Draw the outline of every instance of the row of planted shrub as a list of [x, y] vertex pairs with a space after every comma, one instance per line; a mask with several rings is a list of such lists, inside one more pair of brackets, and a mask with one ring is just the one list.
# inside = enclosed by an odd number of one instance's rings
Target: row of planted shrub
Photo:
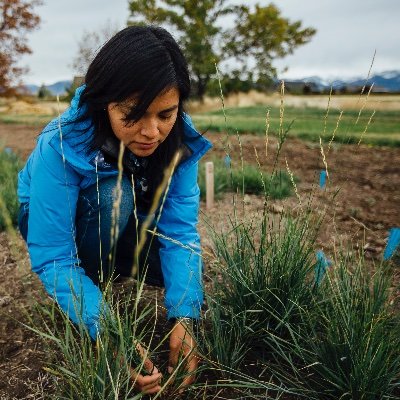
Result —
[[[196, 383], [186, 394], [186, 398], [227, 399], [291, 399], [295, 398], [320, 399], [399, 399], [400, 371], [400, 321], [392, 298], [390, 264], [367, 266], [361, 257], [349, 251], [335, 255], [329, 268], [326, 260], [315, 257], [315, 239], [319, 223], [306, 214], [295, 219], [283, 216], [273, 218], [266, 213], [261, 220], [246, 222], [232, 221], [232, 230], [224, 233], [213, 232], [215, 257], [212, 274], [215, 278], [207, 293], [207, 307], [202, 321], [196, 331], [202, 363]], [[137, 283], [127, 297], [120, 297], [117, 303], [110, 302], [111, 318], [105, 321], [102, 334], [96, 344], [92, 343], [86, 331], [73, 325], [66, 316], [55, 317], [59, 312], [54, 305], [47, 308], [35, 330], [52, 343], [53, 360], [47, 370], [56, 377], [56, 395], [62, 398], [132, 399], [141, 397], [134, 392], [130, 377], [131, 365], [140, 368], [140, 361], [133, 345], [137, 341], [147, 344], [152, 358], [158, 361], [163, 358], [163, 341], [168, 341], [168, 331], [157, 316], [156, 305], [145, 298], [142, 282]], [[185, 373], [184, 362], [173, 382], [168, 375], [163, 376], [164, 394], [175, 396]]]
[[[202, 359], [201, 371], [196, 384], [188, 393], [189, 398], [244, 398], [377, 399], [400, 399], [400, 320], [393, 297], [390, 264], [366, 265], [362, 257], [350, 249], [331, 254], [332, 266], [322, 257], [316, 257], [315, 243], [320, 223], [305, 210], [294, 219], [290, 216], [262, 214], [252, 221], [231, 219], [231, 227], [225, 232], [210, 230], [214, 245], [213, 268], [208, 272], [213, 282], [206, 294], [207, 308], [196, 332]], [[58, 398], [132, 398], [131, 364], [137, 366], [138, 360], [133, 342], [145, 342], [156, 359], [161, 351], [160, 339], [150, 341], [156, 320], [155, 303], [140, 308], [143, 298], [143, 285], [138, 281], [134, 294], [111, 306], [111, 318], [106, 323], [98, 343], [94, 345], [84, 330], [76, 327], [52, 305], [44, 309], [40, 323], [33, 323], [31, 327], [52, 343], [53, 358], [47, 371], [55, 376], [55, 391]], [[16, 175], [21, 166], [19, 159], [9, 151], [0, 151], [0, 199], [15, 225], [18, 207], [16, 199]], [[270, 197], [281, 197], [271, 193], [279, 181], [289, 185], [287, 177], [268, 178], [260, 186], [260, 170], [239, 172], [219, 164], [225, 187], [239, 187], [245, 182], [254, 182]], [[0, 230], [8, 224], [0, 212]], [[166, 376], [164, 383], [167, 391], [174, 391]]]

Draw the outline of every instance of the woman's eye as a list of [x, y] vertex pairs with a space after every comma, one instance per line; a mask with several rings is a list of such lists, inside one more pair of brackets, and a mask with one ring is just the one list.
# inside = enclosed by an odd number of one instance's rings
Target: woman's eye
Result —
[[162, 114], [161, 116], [160, 114], [160, 119], [164, 120], [168, 120], [172, 118], [172, 114], [166, 115]]
[[135, 121], [129, 120], [128, 120], [126, 116], [120, 119], [123, 123], [125, 127], [132, 127], [135, 123]]

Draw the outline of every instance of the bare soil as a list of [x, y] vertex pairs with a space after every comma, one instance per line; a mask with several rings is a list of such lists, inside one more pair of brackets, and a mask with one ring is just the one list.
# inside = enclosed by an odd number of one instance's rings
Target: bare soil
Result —
[[[373, 147], [350, 145], [335, 145], [328, 151], [324, 147], [330, 180], [326, 190], [319, 189], [319, 172], [325, 168], [319, 145], [289, 138], [283, 148], [278, 165], [280, 169], [287, 170], [285, 159], [291, 172], [298, 178], [297, 189], [301, 201], [295, 196], [272, 203], [270, 207], [272, 213], [288, 212], [295, 213], [309, 203], [317, 214], [326, 215], [316, 247], [321, 248], [330, 256], [340, 244], [363, 251], [367, 257], [373, 261], [380, 260], [387, 240], [388, 229], [400, 225], [400, 148]], [[5, 233], [0, 233], [0, 400], [17, 399], [44, 399], [51, 388], [51, 380], [43, 369], [47, 356], [43, 343], [21, 323], [27, 323], [30, 315], [34, 314], [33, 303], [43, 298], [42, 287], [35, 275], [30, 272], [28, 255], [21, 239]], [[0, 142], [11, 148], [25, 159], [34, 146], [39, 130], [30, 126], [0, 124]], [[272, 170], [277, 142], [271, 137], [267, 158], [265, 154], [265, 138], [250, 135], [241, 135], [244, 162], [256, 164], [255, 147], [264, 170]], [[203, 203], [200, 210], [216, 224], [223, 226], [233, 210], [232, 195], [226, 194], [208, 211]], [[248, 215], [256, 216], [263, 208], [263, 199], [257, 196], [237, 197], [238, 204], [243, 204]], [[222, 144], [225, 139], [223, 135], [208, 134], [215, 146], [207, 158], [226, 156]], [[201, 217], [200, 230], [204, 247], [207, 251], [211, 247], [204, 221]], [[231, 139], [231, 151], [233, 162], [238, 162], [240, 149], [236, 139]], [[399, 283], [399, 268], [395, 272]]]
[[[277, 169], [291, 172], [300, 181], [296, 184], [299, 197], [293, 196], [283, 200], [273, 202], [272, 210], [296, 211], [310, 204], [317, 213], [325, 216], [321, 231], [319, 245], [326, 250], [332, 249], [340, 242], [345, 245], [356, 245], [363, 241], [368, 257], [379, 258], [386, 244], [388, 228], [400, 226], [400, 149], [385, 147], [372, 147], [361, 145], [333, 145], [328, 152], [327, 144], [323, 147], [329, 176], [326, 189], [319, 188], [319, 175], [321, 170], [326, 170], [321, 153], [320, 144], [307, 142], [297, 139], [288, 139], [283, 146], [277, 164]], [[265, 138], [252, 135], [240, 135], [241, 146], [235, 137], [230, 138], [232, 159], [240, 167], [239, 155], [241, 150], [245, 164], [257, 164], [256, 150], [259, 162], [263, 169], [272, 171], [276, 153], [277, 144], [276, 139], [270, 138], [268, 146], [268, 152], [266, 157]], [[226, 138], [222, 135], [211, 135], [215, 147], [208, 157], [225, 157], [224, 143]], [[263, 201], [260, 196], [245, 196], [244, 202], [249, 210], [260, 210]], [[215, 216], [221, 215], [221, 206], [225, 213], [233, 196], [227, 195], [222, 202], [217, 203], [214, 210]]]

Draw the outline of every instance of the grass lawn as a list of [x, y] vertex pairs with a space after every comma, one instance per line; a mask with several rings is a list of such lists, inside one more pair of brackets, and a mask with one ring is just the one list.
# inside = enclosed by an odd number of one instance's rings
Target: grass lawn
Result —
[[57, 116], [54, 115], [49, 115], [27, 114], [18, 115], [20, 114], [14, 114], [0, 113], [0, 123], [13, 124], [22, 124], [37, 127], [43, 127], [53, 119]]
[[[340, 120], [335, 136], [335, 141], [343, 143], [358, 143], [362, 135], [362, 143], [372, 145], [383, 145], [395, 147], [400, 147], [400, 113], [396, 110], [391, 111], [383, 110], [377, 110], [369, 123], [372, 114], [372, 110], [363, 110], [359, 118], [359, 110], [345, 110]], [[268, 107], [264, 105], [259, 106], [226, 108], [227, 122], [225, 121], [222, 109], [215, 111], [197, 113], [191, 114], [197, 129], [201, 131], [225, 131], [227, 127], [231, 133], [252, 133], [260, 135], [265, 135], [266, 115], [268, 108], [270, 112], [270, 134], [278, 134], [280, 127], [280, 111], [278, 107]], [[283, 131], [289, 129], [289, 136], [296, 137], [312, 141], [319, 141], [320, 134], [325, 142], [330, 140], [337, 125], [340, 113], [337, 109], [331, 109], [327, 118], [325, 109], [310, 107], [288, 107], [284, 108]], [[56, 115], [47, 115], [29, 114], [17, 115], [0, 113], [0, 123], [15, 123], [41, 127], [46, 125]]]
[[[398, 111], [377, 111], [369, 123], [372, 112], [364, 109], [356, 125], [359, 111], [344, 111], [335, 134], [335, 141], [343, 143], [358, 143], [361, 136], [363, 144], [378, 145], [386, 145], [396, 147], [400, 146], [400, 115]], [[193, 120], [197, 128], [201, 131], [224, 131], [227, 127], [230, 132], [265, 134], [266, 126], [266, 115], [268, 108], [270, 112], [270, 133], [277, 134], [280, 128], [280, 109], [275, 107], [269, 108], [265, 106], [254, 106], [250, 107], [226, 108], [227, 122], [226, 124], [222, 110], [193, 114]], [[340, 112], [332, 109], [326, 119], [326, 129], [325, 122], [326, 110], [314, 108], [302, 108], [288, 107], [284, 109], [283, 128], [284, 132], [290, 125], [289, 136], [315, 141], [319, 140], [320, 134], [325, 141], [330, 140], [337, 124]]]

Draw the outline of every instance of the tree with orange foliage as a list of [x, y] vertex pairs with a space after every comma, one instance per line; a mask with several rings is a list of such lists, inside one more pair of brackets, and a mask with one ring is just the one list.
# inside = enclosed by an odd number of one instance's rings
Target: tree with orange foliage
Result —
[[22, 74], [26, 72], [28, 68], [23, 68], [17, 65], [18, 61], [23, 54], [31, 53], [31, 50], [27, 44], [26, 34], [30, 31], [34, 30], [40, 23], [40, 17], [33, 12], [34, 7], [41, 4], [41, 0], [0, 0], [0, 95], [9, 95], [15, 93], [15, 87], [20, 83], [19, 78]]

